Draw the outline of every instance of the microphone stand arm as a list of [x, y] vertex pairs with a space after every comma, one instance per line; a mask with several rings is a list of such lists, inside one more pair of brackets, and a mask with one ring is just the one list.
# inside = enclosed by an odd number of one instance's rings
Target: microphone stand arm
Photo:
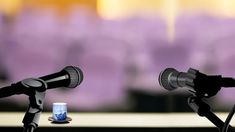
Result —
[[235, 85], [235, 79], [226, 77], [227, 78], [225, 78], [220, 75], [208, 75], [201, 73], [197, 70], [190, 68], [187, 73], [187, 77], [185, 85], [192, 89], [189, 91], [194, 95], [188, 98], [188, 105], [200, 116], [204, 116], [210, 121], [218, 128], [220, 132], [235, 132], [235, 130], [233, 130], [233, 127], [229, 125], [229, 123], [235, 111], [235, 105], [232, 110], [228, 116], [225, 122], [224, 122], [214, 114], [211, 110], [210, 106], [201, 99], [205, 98], [203, 97], [208, 98], [217, 94], [221, 87], [234, 87]]
[[[210, 106], [206, 103], [200, 98], [196, 96], [192, 96], [188, 98], [188, 104], [197, 114], [198, 112], [198, 115], [203, 117], [204, 116], [210, 121], [218, 128], [220, 132], [223, 132], [225, 123], [212, 112]], [[233, 126], [228, 125], [228, 127], [227, 131], [224, 132], [235, 132], [232, 127]]]

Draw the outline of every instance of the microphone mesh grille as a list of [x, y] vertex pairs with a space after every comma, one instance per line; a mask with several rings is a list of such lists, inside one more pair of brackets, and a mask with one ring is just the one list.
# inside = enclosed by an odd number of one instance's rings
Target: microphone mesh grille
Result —
[[68, 66], [63, 69], [64, 70], [68, 73], [70, 78], [70, 82], [69, 86], [66, 87], [73, 88], [74, 88], [78, 86], [83, 80], [83, 74], [82, 70], [77, 67], [72, 66]]
[[174, 72], [178, 72], [173, 68], [168, 68], [166, 69], [160, 73], [159, 78], [159, 82], [160, 86], [161, 86], [170, 91], [170, 90], [174, 90], [175, 88], [174, 87], [170, 85], [169, 80], [170, 73], [171, 74]]

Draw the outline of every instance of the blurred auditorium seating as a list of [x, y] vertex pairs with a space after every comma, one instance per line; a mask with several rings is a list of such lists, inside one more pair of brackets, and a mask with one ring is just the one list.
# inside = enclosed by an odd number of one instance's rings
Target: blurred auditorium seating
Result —
[[[52, 9], [38, 12], [29, 9], [25, 9], [15, 18], [11, 24], [5, 24], [8, 28], [3, 28], [0, 32], [1, 43], [0, 47], [0, 71], [3, 66], [3, 71], [7, 71], [8, 78], [8, 82], [13, 82], [21, 80], [28, 77], [37, 77], [53, 73], [67, 65], [75, 65], [83, 69], [85, 76], [84, 82], [78, 88], [70, 90], [65, 90], [61, 89], [48, 91], [46, 105], [49, 110], [52, 102], [61, 101], [69, 102], [69, 106], [74, 110], [84, 110], [88, 111], [97, 110], [104, 108], [117, 106], [130, 108], [126, 103], [129, 99], [130, 91], [135, 92], [142, 91], [151, 95], [159, 96], [166, 91], [159, 87], [157, 77], [161, 70], [167, 67], [173, 67], [181, 71], [185, 71], [190, 67], [195, 68], [207, 73], [215, 74], [235, 75], [235, 73], [232, 68], [233, 64], [231, 60], [234, 58], [233, 48], [234, 20], [203, 15], [193, 16], [179, 16], [176, 21], [174, 42], [170, 42], [167, 37], [166, 25], [162, 18], [156, 16], [150, 18], [142, 16], [136, 16], [115, 20], [107, 20], [100, 17], [96, 14], [80, 10], [72, 10], [65, 20], [58, 19]], [[13, 96], [12, 99], [16, 102], [20, 99], [27, 105], [26, 96]], [[222, 57], [226, 53], [232, 56]], [[4, 24], [0, 19], [0, 27]], [[226, 96], [230, 94], [225, 94], [218, 97]], [[0, 17], [1, 20], [5, 17]]]

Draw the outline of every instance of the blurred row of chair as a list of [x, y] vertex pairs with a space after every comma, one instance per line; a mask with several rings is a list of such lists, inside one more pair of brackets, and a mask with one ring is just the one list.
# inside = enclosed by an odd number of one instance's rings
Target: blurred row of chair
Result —
[[[106, 20], [96, 15], [89, 12], [76, 10], [63, 19], [59, 19], [53, 11], [38, 11], [24, 10], [10, 22], [2, 15], [0, 22], [0, 69], [9, 76], [9, 82], [13, 82], [18, 81], [27, 77], [35, 77], [44, 75], [58, 70], [67, 65], [74, 65], [80, 67], [84, 72], [85, 76], [83, 84], [74, 90], [52, 90], [47, 92], [47, 98], [46, 105], [51, 105], [52, 102], [61, 101], [68, 102], [69, 107], [73, 109], [85, 109], [89, 110], [106, 107], [122, 105], [126, 101], [128, 89], [134, 89], [157, 93], [165, 92], [159, 86], [157, 80], [159, 72], [167, 67], [173, 67], [182, 71], [186, 71], [190, 66], [204, 72], [214, 74], [221, 74], [229, 76], [235, 76], [235, 54], [233, 50], [235, 39], [235, 19], [221, 18], [201, 15], [195, 16], [181, 16], [176, 19], [174, 41], [170, 42], [167, 36], [168, 29], [164, 19], [158, 16], [153, 17], [137, 16], [116, 20]], [[221, 95], [222, 99], [235, 98], [229, 92], [224, 91]], [[11, 97], [17, 101], [19, 97]]]

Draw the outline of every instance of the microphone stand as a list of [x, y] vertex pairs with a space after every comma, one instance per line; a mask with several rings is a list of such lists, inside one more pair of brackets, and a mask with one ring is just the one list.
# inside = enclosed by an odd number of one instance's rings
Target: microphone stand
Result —
[[23, 132], [33, 132], [38, 126], [39, 119], [42, 111], [43, 109], [43, 104], [45, 96], [47, 86], [45, 82], [43, 80], [37, 79], [28, 79], [25, 81], [23, 80], [22, 82], [23, 86], [27, 89], [32, 89], [29, 93], [25, 94], [29, 96], [29, 105], [22, 122], [23, 122], [24, 126], [23, 127]]
[[188, 77], [188, 79], [186, 79], [185, 85], [194, 89], [189, 91], [193, 93], [193, 96], [189, 97], [188, 100], [188, 104], [198, 115], [203, 117], [204, 116], [210, 121], [218, 128], [220, 132], [235, 132], [235, 131], [232, 126], [229, 125], [229, 121], [230, 122], [235, 111], [235, 105], [233, 108], [230, 112], [225, 122], [224, 122], [214, 114], [211, 110], [210, 106], [202, 100], [204, 97], [208, 98], [217, 94], [217, 92], [221, 89], [222, 85], [224, 87], [234, 87], [235, 85], [235, 80], [232, 78], [225, 77], [227, 78], [225, 78], [220, 75], [215, 75], [209, 76], [205, 74], [201, 73], [197, 70], [190, 68], [187, 73]]
[[210, 106], [202, 100], [203, 99], [195, 95], [194, 96], [190, 96], [188, 99], [188, 104], [198, 115], [203, 117], [204, 116], [216, 126], [219, 130], [219, 132], [235, 132], [235, 131], [232, 126], [229, 125], [229, 122], [231, 119], [233, 115], [235, 107], [233, 109], [230, 113], [226, 120], [227, 121], [229, 121], [226, 123], [225, 123], [212, 112]]

